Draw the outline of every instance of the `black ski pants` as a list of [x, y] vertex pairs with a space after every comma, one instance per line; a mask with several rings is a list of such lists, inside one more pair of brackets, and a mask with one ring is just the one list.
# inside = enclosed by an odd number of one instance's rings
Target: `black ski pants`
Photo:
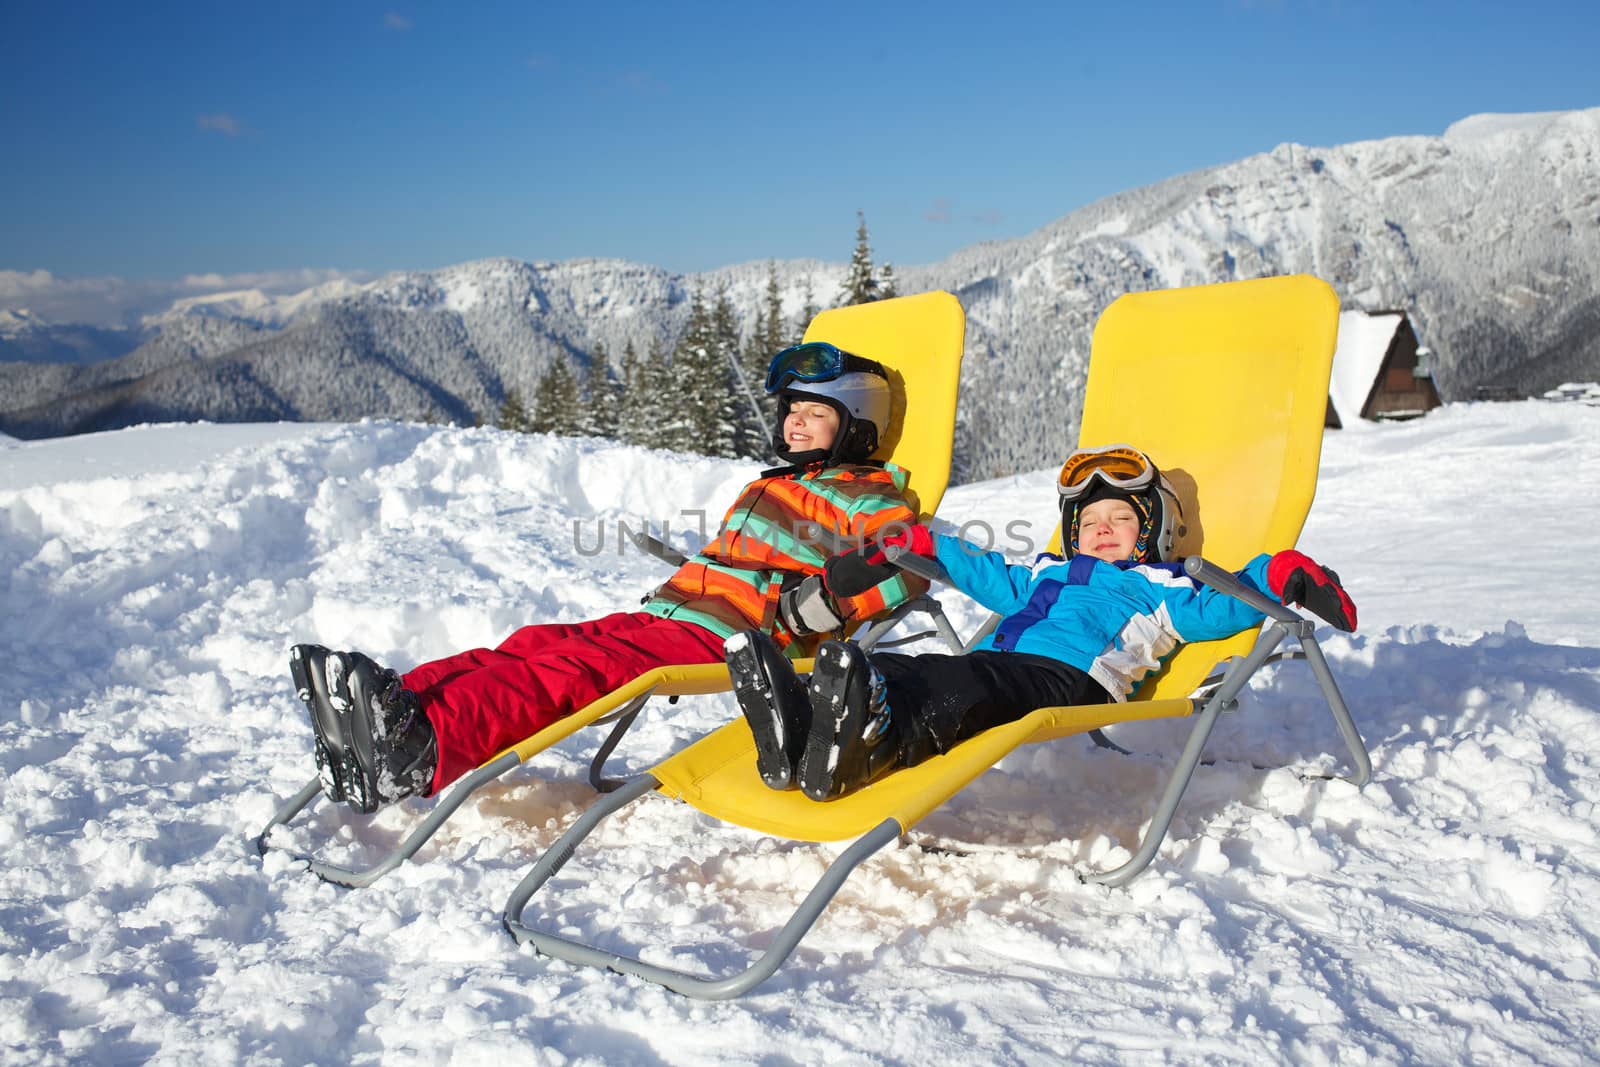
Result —
[[994, 726], [1014, 721], [1041, 707], [1107, 703], [1110, 699], [1106, 691], [1083, 670], [1054, 659], [1030, 654], [990, 650], [957, 655], [936, 654], [916, 655], [871, 652], [867, 659], [884, 677], [891, 714], [902, 736], [901, 766], [912, 766]]

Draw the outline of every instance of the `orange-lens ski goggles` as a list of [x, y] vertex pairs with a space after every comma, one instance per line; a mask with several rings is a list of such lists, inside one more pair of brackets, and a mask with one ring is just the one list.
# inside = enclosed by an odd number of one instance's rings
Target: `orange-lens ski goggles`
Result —
[[1111, 445], [1096, 448], [1078, 450], [1068, 457], [1058, 477], [1057, 490], [1064, 502], [1083, 497], [1097, 481], [1115, 489], [1127, 492], [1138, 492], [1151, 486], [1157, 478], [1156, 468], [1141, 451], [1126, 445]]

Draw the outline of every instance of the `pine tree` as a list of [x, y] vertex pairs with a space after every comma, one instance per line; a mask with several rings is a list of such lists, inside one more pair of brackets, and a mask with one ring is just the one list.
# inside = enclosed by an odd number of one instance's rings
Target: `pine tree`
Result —
[[495, 423], [498, 428], [511, 431], [525, 433], [530, 431], [531, 427], [530, 417], [519, 390], [513, 388], [508, 390], [500, 407]]
[[757, 334], [761, 337], [761, 346], [765, 348], [769, 356], [799, 340], [799, 335], [793, 335], [793, 342], [785, 328], [782, 307], [782, 301], [775, 261], [769, 261], [769, 267], [765, 295], [765, 315], [764, 320], [765, 332], [758, 330]]
[[676, 406], [685, 420], [684, 433], [674, 435], [668, 447], [715, 456], [732, 456], [734, 429], [730, 417], [730, 370], [722, 349], [715, 309], [708, 306], [704, 291], [697, 287], [692, 295], [689, 321], [672, 355], [672, 380], [682, 399]]
[[764, 459], [773, 453], [772, 431], [776, 416], [776, 400], [764, 392], [765, 377], [773, 355], [798, 340], [798, 336], [791, 332], [785, 321], [776, 265], [774, 261], [769, 261], [764, 304], [758, 311], [750, 339], [741, 347], [740, 358], [745, 377], [756, 397], [756, 405], [760, 412], [759, 419], [752, 412], [743, 435], [736, 446], [740, 455], [751, 458]]
[[653, 344], [642, 373], [643, 431], [641, 443], [649, 447], [691, 452], [695, 428], [690, 416], [693, 408], [699, 403], [691, 368], [661, 355], [658, 346]]
[[764, 459], [772, 454], [771, 432], [775, 421], [776, 399], [764, 392], [765, 377], [773, 354], [763, 340], [764, 319], [758, 315], [757, 328], [742, 348], [739, 355], [746, 380], [750, 383], [759, 416], [749, 410], [749, 402], [743, 405], [748, 419], [745, 432], [737, 444], [738, 454], [748, 458]]
[[841, 288], [840, 305], [847, 306], [871, 302], [882, 298], [881, 286], [873, 267], [868, 231], [863, 212], [858, 211], [858, 227], [856, 237], [856, 244], [847, 273]]
[[564, 435], [573, 435], [579, 433], [581, 413], [577, 382], [567, 356], [563, 353], [553, 358], [536, 388], [534, 409], [530, 424], [532, 431]]
[[624, 443], [649, 447], [651, 430], [647, 417], [651, 409], [651, 400], [647, 391], [645, 366], [640, 360], [633, 342], [629, 340], [625, 346], [621, 369], [621, 386], [619, 402], [618, 436]]
[[580, 432], [585, 435], [616, 439], [620, 422], [619, 385], [612, 376], [604, 346], [597, 342], [590, 356], [590, 360], [583, 378]]
[[803, 304], [801, 309], [798, 324], [791, 335], [797, 338], [801, 338], [820, 309], [817, 303], [813, 285], [811, 278], [807, 276], [803, 288]]
[[890, 299], [897, 296], [897, 284], [892, 264], [885, 263], [880, 270], [879, 279], [879, 299]]
[[762, 383], [759, 379], [753, 381], [745, 369], [737, 319], [726, 284], [719, 288], [711, 314], [711, 336], [717, 373], [725, 387], [717, 401], [716, 437], [709, 443], [710, 454], [730, 458], [751, 454], [752, 443], [762, 436], [760, 411], [757, 399]]

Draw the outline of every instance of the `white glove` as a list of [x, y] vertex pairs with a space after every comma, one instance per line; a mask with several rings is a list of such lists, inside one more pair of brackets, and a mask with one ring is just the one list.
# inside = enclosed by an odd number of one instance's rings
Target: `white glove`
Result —
[[821, 576], [811, 575], [779, 596], [779, 615], [792, 633], [803, 635], [837, 631], [843, 624], [826, 591]]

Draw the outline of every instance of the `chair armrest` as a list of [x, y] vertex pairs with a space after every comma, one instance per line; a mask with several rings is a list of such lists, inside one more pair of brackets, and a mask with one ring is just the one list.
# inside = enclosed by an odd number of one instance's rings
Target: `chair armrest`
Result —
[[948, 582], [948, 573], [942, 564], [935, 560], [918, 555], [903, 546], [891, 545], [883, 547], [886, 560], [891, 564], [930, 581]]
[[627, 535], [635, 546], [676, 568], [687, 562], [688, 558], [665, 542], [646, 532], [636, 532], [628, 531]]
[[1303, 617], [1289, 608], [1243, 582], [1234, 574], [1197, 556], [1191, 556], [1184, 560], [1183, 567], [1186, 574], [1198, 581], [1242, 601], [1278, 621], [1293, 624], [1302, 623]]

